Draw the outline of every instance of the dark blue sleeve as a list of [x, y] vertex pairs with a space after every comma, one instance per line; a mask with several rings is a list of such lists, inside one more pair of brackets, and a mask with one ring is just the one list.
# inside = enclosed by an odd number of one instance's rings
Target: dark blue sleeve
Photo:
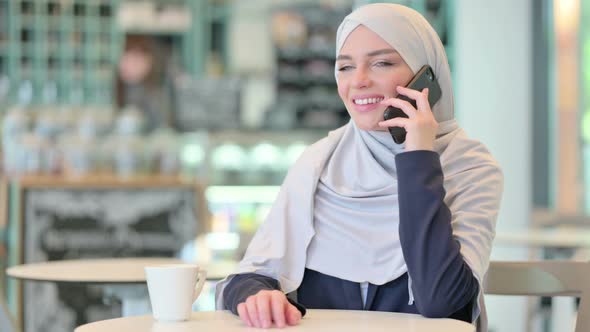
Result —
[[479, 291], [478, 283], [470, 268], [465, 262], [460, 252], [460, 244], [453, 237], [451, 225], [451, 213], [443, 200], [446, 194], [443, 184], [443, 173], [438, 153], [431, 151], [410, 151], [396, 155], [396, 162], [398, 183], [400, 223], [399, 229], [401, 246], [412, 283], [412, 289], [416, 306], [419, 312], [426, 317], [452, 317], [460, 312], [468, 314], [470, 322], [470, 311]]
[[[234, 276], [225, 288], [223, 294], [224, 305], [226, 310], [230, 310], [234, 314], [238, 315], [237, 308], [238, 304], [245, 302], [248, 297], [257, 293], [262, 290], [280, 290], [279, 282], [275, 279], [254, 273], [247, 273]], [[287, 298], [291, 304], [295, 306], [301, 313], [303, 318], [306, 312], [305, 307], [289, 298]]]

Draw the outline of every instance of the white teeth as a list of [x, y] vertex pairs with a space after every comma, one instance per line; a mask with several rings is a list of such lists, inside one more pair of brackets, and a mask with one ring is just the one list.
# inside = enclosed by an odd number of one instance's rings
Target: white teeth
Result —
[[355, 98], [354, 103], [360, 105], [373, 104], [381, 102], [384, 98], [367, 98], [363, 99], [356, 99]]

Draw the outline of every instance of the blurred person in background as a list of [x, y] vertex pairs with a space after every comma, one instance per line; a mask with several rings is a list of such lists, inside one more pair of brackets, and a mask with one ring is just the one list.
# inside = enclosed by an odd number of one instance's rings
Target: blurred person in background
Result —
[[[228, 309], [239, 316], [246, 325], [265, 328], [298, 324], [307, 308], [365, 310], [420, 314], [429, 317], [452, 318], [476, 324], [481, 332], [487, 330], [483, 294], [483, 280], [488, 268], [503, 185], [501, 169], [483, 144], [468, 137], [455, 121], [451, 76], [445, 50], [435, 31], [419, 13], [407, 7], [391, 4], [370, 4], [359, 8], [346, 17], [339, 27], [336, 39], [337, 57], [335, 71], [339, 94], [351, 118], [348, 124], [334, 131], [308, 148], [290, 170], [266, 220], [258, 230], [236, 272], [217, 284], [217, 309]], [[432, 67], [441, 89], [441, 99], [431, 107], [428, 100], [429, 90], [416, 91], [405, 87], [424, 64]], [[396, 144], [388, 131], [388, 127], [403, 127], [407, 132], [405, 143]], [[408, 116], [383, 121], [383, 114], [387, 106], [399, 107]], [[399, 98], [400, 94], [416, 101], [416, 106]]]
[[173, 117], [174, 113], [173, 93], [166, 47], [153, 37], [141, 35], [127, 35], [124, 50], [117, 67], [116, 97], [116, 103], [119, 109], [132, 108], [138, 108], [143, 115], [144, 130], [149, 132], [157, 128], [166, 127], [172, 127], [174, 123]]

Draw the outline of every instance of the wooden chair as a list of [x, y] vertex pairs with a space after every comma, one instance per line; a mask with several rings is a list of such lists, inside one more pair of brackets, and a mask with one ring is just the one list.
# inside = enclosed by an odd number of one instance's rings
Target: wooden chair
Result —
[[545, 261], [527, 261], [511, 262], [497, 261], [491, 262], [485, 287], [485, 294], [504, 295], [537, 296], [551, 297], [556, 296], [572, 296], [580, 298], [576, 323], [575, 332], [590, 331], [590, 263], [580, 261], [549, 260]]

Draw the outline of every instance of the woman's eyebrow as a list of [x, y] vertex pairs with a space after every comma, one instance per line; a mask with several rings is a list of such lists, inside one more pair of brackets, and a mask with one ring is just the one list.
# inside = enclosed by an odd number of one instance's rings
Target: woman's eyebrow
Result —
[[[380, 49], [382, 50], [378, 50], [367, 53], [367, 57], [371, 57], [379, 55], [390, 54], [398, 53], [396, 50], [392, 49]], [[348, 55], [340, 55], [336, 58], [337, 62], [339, 60], [352, 60], [352, 57]]]
[[383, 49], [379, 50], [373, 51], [367, 54], [368, 57], [372, 57], [378, 55], [389, 54], [394, 53], [398, 53], [396, 50], [392, 49]]

